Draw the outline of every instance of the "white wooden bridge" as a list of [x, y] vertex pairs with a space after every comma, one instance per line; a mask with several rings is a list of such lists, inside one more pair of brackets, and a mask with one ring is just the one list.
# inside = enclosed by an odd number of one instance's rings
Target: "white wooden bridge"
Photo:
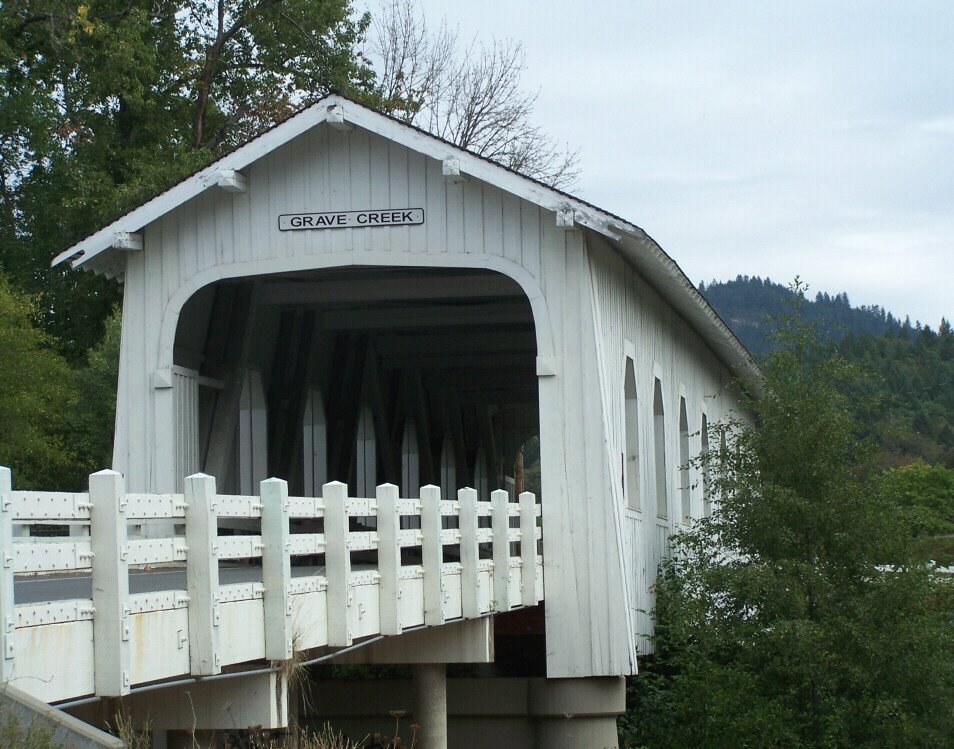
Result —
[[[346, 647], [365, 638], [481, 617], [539, 603], [543, 596], [540, 507], [532, 493], [522, 493], [516, 502], [503, 490], [483, 499], [472, 489], [462, 489], [455, 500], [442, 499], [438, 487], [422, 487], [419, 498], [401, 498], [395, 485], [378, 486], [375, 498], [352, 498], [343, 483], [325, 483], [321, 497], [289, 497], [285, 480], [263, 480], [259, 496], [219, 495], [212, 477], [200, 474], [186, 478], [184, 494], [126, 494], [122, 475], [108, 470], [91, 475], [88, 493], [12, 491], [10, 470], [0, 467], [0, 610], [3, 680], [49, 703], [88, 696], [121, 697], [140, 686], [178, 677], [215, 675], [240, 663], [289, 660], [295, 652]], [[34, 536], [29, 529], [45, 525], [69, 526], [69, 536]], [[137, 531], [144, 525], [170, 529], [164, 538], [143, 538]]]

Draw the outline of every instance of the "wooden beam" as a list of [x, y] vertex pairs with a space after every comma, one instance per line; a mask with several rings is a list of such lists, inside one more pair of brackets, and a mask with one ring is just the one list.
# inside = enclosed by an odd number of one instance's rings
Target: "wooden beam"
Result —
[[359, 399], [368, 338], [358, 335], [346, 337], [343, 343], [345, 354], [335, 360], [341, 364], [332, 368], [330, 385], [327, 403], [329, 432], [331, 440], [331, 451], [327, 475], [350, 480], [351, 470], [355, 460], [355, 442], [357, 425], [360, 414]]
[[268, 305], [318, 304], [410, 300], [515, 297], [523, 297], [523, 292], [515, 282], [499, 274], [463, 274], [450, 277], [433, 276], [310, 281], [273, 281], [263, 286], [262, 303]]
[[450, 368], [442, 370], [431, 371], [424, 373], [424, 382], [429, 389], [454, 385], [461, 391], [501, 388], [536, 388], [537, 379], [532, 369], [522, 368], [516, 368], [500, 371], [490, 371], [467, 369], [462, 370]]
[[412, 354], [401, 356], [393, 356], [381, 361], [384, 369], [395, 369], [420, 368], [424, 370], [431, 369], [465, 368], [484, 369], [513, 368], [526, 368], [528, 359], [534, 360], [533, 355], [528, 353], [510, 353], [494, 354], [464, 353], [466, 354], [432, 355], [419, 356]]
[[479, 445], [483, 447], [489, 470], [491, 471], [490, 482], [491, 489], [499, 488], [503, 473], [501, 467], [493, 426], [493, 416], [491, 407], [484, 403], [477, 406], [479, 438]]
[[459, 183], [467, 181], [466, 177], [461, 171], [460, 160], [455, 157], [449, 157], [442, 160], [442, 173], [450, 181], [454, 183]]
[[327, 107], [327, 123], [336, 129], [347, 132], [353, 130], [353, 126], [345, 121], [345, 111], [343, 106], [339, 104], [334, 104]]
[[116, 232], [113, 236], [111, 249], [125, 251], [142, 251], [144, 247], [144, 241], [142, 232]]
[[434, 305], [409, 307], [388, 307], [348, 310], [326, 310], [323, 315], [323, 327], [332, 330], [362, 330], [366, 329], [389, 330], [477, 326], [513, 326], [519, 329], [533, 330], [532, 314], [527, 303], [508, 302], [462, 306], [448, 305]]
[[515, 405], [535, 405], [539, 402], [537, 388], [499, 388], [497, 389], [477, 390], [461, 392], [459, 396], [461, 404], [470, 404], [506, 406]]
[[228, 334], [231, 340], [229, 348], [233, 356], [227, 356], [229, 368], [224, 391], [217, 397], [210, 433], [209, 446], [205, 461], [204, 472], [218, 479], [220, 486], [224, 486], [232, 454], [242, 389], [256, 317], [259, 283], [253, 282], [244, 286], [236, 298]]
[[412, 403], [410, 410], [414, 417], [417, 428], [417, 436], [420, 467], [419, 476], [422, 483], [432, 482], [441, 478], [435, 472], [434, 467], [431, 436], [431, 424], [428, 412], [427, 398], [419, 369], [413, 369], [408, 375], [409, 388]]
[[464, 333], [424, 334], [390, 334], [377, 337], [377, 349], [382, 358], [412, 354], [427, 355], [459, 353], [500, 352], [520, 352], [536, 354], [536, 338], [532, 332], [519, 332], [502, 334], [498, 332], [473, 331]]
[[388, 483], [399, 483], [399, 473], [398, 462], [391, 438], [392, 434], [387, 417], [387, 407], [388, 403], [382, 383], [383, 375], [375, 349], [375, 343], [371, 341], [366, 358], [364, 384], [365, 394], [370, 403], [374, 423], [376, 448], [384, 469], [384, 476], [377, 476], [377, 484]]
[[455, 453], [456, 473], [458, 486], [469, 486], [472, 482], [472, 474], [467, 457], [467, 448], [463, 425], [460, 401], [456, 389], [452, 387], [447, 389], [446, 400], [447, 422]]
[[217, 186], [225, 191], [235, 193], [245, 193], [248, 189], [248, 181], [247, 177], [237, 170], [231, 169], [224, 169], [218, 172]]
[[575, 213], [573, 209], [567, 206], [568, 207], [562, 207], [556, 211], [556, 226], [565, 230], [571, 230], [576, 228]]

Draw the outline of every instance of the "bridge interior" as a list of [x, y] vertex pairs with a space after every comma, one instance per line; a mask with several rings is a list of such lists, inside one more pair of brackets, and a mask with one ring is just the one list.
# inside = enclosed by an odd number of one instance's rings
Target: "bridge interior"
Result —
[[198, 390], [196, 416], [178, 413], [179, 429], [194, 429], [195, 443], [186, 435], [178, 480], [199, 469], [218, 477], [223, 491], [246, 492], [268, 475], [285, 478], [293, 494], [313, 495], [326, 479], [346, 481], [355, 496], [368, 496], [375, 485], [389, 481], [401, 487], [403, 496], [415, 496], [420, 485], [436, 484], [447, 497], [466, 485], [477, 488], [482, 499], [514, 478], [514, 462], [521, 445], [539, 429], [534, 326], [530, 305], [520, 286], [503, 275], [488, 271], [352, 267], [218, 282], [197, 292], [181, 312], [175, 347], [176, 371], [197, 376]]
[[[474, 487], [483, 501], [496, 489], [506, 489], [514, 500], [523, 489], [541, 495], [539, 473], [522, 475], [522, 447], [539, 432], [535, 326], [531, 306], [522, 288], [514, 280], [492, 270], [385, 267], [346, 267], [221, 281], [199, 291], [185, 306], [180, 317], [174, 354], [177, 367], [197, 374], [197, 417], [177, 413], [180, 424], [196, 428], [195, 457], [186, 457], [178, 471], [179, 480], [198, 469], [217, 477], [222, 492], [255, 493], [261, 479], [273, 476], [286, 479], [293, 495], [317, 496], [325, 480], [347, 482], [351, 496], [373, 496], [375, 486], [386, 482], [398, 485], [402, 497], [417, 497], [421, 485], [439, 485], [443, 497], [452, 499], [460, 488]], [[543, 613], [518, 613], [496, 620], [497, 673], [541, 675], [545, 669]], [[354, 554], [355, 567], [375, 563], [374, 553]], [[406, 563], [416, 562], [416, 549], [402, 551]], [[376, 521], [369, 517], [354, 527], [373, 529]], [[480, 545], [481, 558], [490, 558], [490, 544]], [[456, 561], [457, 548], [448, 547], [447, 561]], [[298, 560], [300, 564], [324, 564], [320, 558]], [[306, 522], [293, 530], [310, 531]]]

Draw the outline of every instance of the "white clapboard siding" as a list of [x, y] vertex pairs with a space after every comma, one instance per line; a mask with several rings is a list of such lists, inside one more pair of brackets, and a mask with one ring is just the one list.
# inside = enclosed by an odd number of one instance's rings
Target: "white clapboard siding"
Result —
[[197, 473], [199, 469], [199, 447], [198, 443], [199, 427], [199, 384], [197, 372], [180, 367], [173, 367], [173, 389], [175, 404], [175, 428], [176, 492], [182, 492], [185, 477]]
[[[733, 349], [731, 341], [714, 338], [712, 322], [705, 342], [628, 262], [654, 268], [653, 284], [692, 313], [697, 326], [707, 313], [653, 243], [644, 243], [633, 226], [616, 227], [627, 234], [613, 246], [595, 233], [614, 234], [613, 225], [576, 205], [577, 229], [557, 226], [555, 208], [559, 195], [477, 161], [464, 183], [443, 176], [440, 146], [414, 131], [386, 132], [375, 115], [356, 109], [354, 128], [345, 132], [321, 123], [272, 148], [254, 144], [257, 156], [239, 164], [249, 188], [242, 193], [210, 188], [174, 205], [160, 217], [152, 216], [143, 227], [144, 251], [123, 253], [125, 289], [114, 467], [126, 475], [130, 491], [171, 492], [177, 490], [176, 457], [169, 449], [178, 425], [173, 388], [155, 387], [157, 371], [172, 368], [176, 326], [184, 304], [199, 289], [223, 279], [350, 266], [465, 268], [497, 271], [513, 279], [526, 294], [533, 312], [538, 356], [544, 527], [557, 536], [560, 558], [545, 555], [549, 676], [625, 675], [634, 671], [634, 596], [649, 595], [631, 585], [634, 556], [654, 557], [655, 491], [646, 450], [652, 443], [652, 383], [655, 376], [665, 383], [669, 498], [678, 497], [678, 396], [685, 392], [690, 433], [699, 429], [703, 405], [712, 424], [725, 413], [727, 368], [713, 352]], [[619, 461], [624, 449], [623, 360], [626, 340], [633, 342], [639, 428], [642, 541], [629, 548]], [[279, 213], [361, 210], [372, 208], [424, 208], [423, 225], [317, 231], [278, 231]]]
[[[701, 450], [702, 412], [712, 424], [730, 413], [737, 406], [726, 386], [731, 376], [727, 368], [673, 310], [604, 240], [588, 235], [588, 259], [601, 332], [599, 339], [603, 348], [606, 408], [608, 441], [612, 455], [621, 456], [627, 448], [627, 347], [632, 360], [638, 427], [636, 438], [640, 509], [622, 509], [625, 520], [624, 543], [630, 612], [641, 653], [651, 649], [646, 637], [652, 633], [653, 586], [660, 561], [668, 554], [670, 532], [682, 518], [682, 485], [687, 476], [681, 470], [684, 446], [692, 458]], [[660, 478], [668, 493], [667, 518], [657, 518], [654, 394], [657, 377], [663, 394], [665, 475]], [[690, 470], [688, 477], [692, 516], [699, 516], [703, 509], [701, 481]], [[686, 439], [683, 445], [680, 415], [682, 400], [686, 405]], [[627, 508], [627, 501], [621, 499], [621, 507]]]

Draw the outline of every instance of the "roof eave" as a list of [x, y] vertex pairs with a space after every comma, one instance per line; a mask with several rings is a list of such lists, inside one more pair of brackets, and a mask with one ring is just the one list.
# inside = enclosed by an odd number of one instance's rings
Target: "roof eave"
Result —
[[122, 263], [103, 258], [93, 261], [114, 246], [117, 235], [139, 231], [165, 214], [219, 183], [222, 172], [239, 171], [311, 128], [330, 120], [362, 128], [434, 159], [456, 158], [459, 163], [460, 171], [542, 207], [568, 217], [572, 222], [602, 235], [620, 249], [666, 300], [676, 308], [736, 375], [758, 382], [762, 375], [749, 353], [670, 256], [641, 228], [622, 218], [397, 120], [337, 94], [332, 94], [322, 99], [151, 199], [56, 256], [52, 262], [53, 267], [67, 261], [75, 269], [88, 264], [88, 269], [111, 276], [121, 275]]

